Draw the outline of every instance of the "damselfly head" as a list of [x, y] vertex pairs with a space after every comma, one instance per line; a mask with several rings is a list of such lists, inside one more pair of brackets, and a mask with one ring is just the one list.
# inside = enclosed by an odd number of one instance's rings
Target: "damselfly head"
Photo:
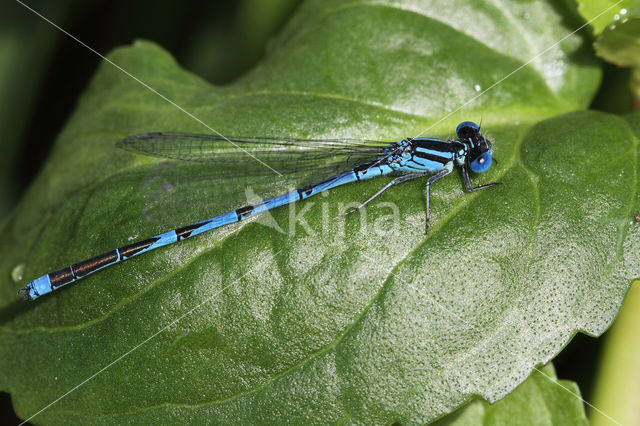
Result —
[[467, 121], [459, 124], [456, 131], [460, 142], [467, 146], [467, 159], [469, 166], [473, 172], [480, 173], [484, 172], [489, 169], [492, 163], [492, 146], [489, 140], [482, 135], [479, 125], [473, 122]]

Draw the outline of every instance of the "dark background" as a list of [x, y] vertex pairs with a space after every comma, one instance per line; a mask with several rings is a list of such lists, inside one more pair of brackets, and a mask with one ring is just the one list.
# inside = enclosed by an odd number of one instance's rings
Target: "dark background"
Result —
[[[270, 38], [279, 31], [301, 0], [286, 0], [172, 1], [156, 2], [148, 1], [96, 0], [92, 1], [60, 0], [54, 2], [22, 0], [26, 4], [103, 55], [115, 47], [130, 44], [136, 39], [152, 40], [171, 52], [182, 66], [215, 84], [224, 84], [237, 78], [259, 61]], [[54, 140], [75, 107], [75, 103], [97, 68], [100, 58], [17, 2], [5, 2], [0, 12], [0, 223], [11, 210], [42, 165]], [[554, 361], [559, 378], [577, 382], [584, 397], [589, 399], [602, 341], [579, 334]], [[631, 99], [626, 88], [629, 76], [627, 71], [606, 64], [604, 83], [591, 108], [618, 113], [631, 111]], [[9, 394], [0, 392], [0, 421], [4, 424], [20, 423], [13, 411]]]

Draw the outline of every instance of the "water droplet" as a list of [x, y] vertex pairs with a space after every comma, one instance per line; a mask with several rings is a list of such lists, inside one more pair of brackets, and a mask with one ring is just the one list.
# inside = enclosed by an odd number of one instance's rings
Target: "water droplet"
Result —
[[614, 14], [614, 20], [616, 20], [616, 21], [620, 19], [620, 15], [616, 14], [615, 16]]
[[478, 92], [482, 91], [481, 90], [481, 86], [479, 84], [475, 84], [474, 87], [474, 89]]
[[627, 10], [626, 8], [622, 8], [619, 13], [621, 14], [619, 15], [625, 15], [627, 14]]
[[17, 283], [21, 281], [22, 281], [24, 273], [25, 265], [26, 264], [18, 264], [18, 265], [14, 267], [11, 273], [11, 276], [14, 282]]

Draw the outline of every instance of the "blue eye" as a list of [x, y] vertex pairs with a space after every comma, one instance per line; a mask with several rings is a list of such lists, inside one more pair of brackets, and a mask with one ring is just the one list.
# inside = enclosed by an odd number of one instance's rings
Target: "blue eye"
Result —
[[472, 171], [476, 173], [480, 173], [484, 172], [490, 168], [492, 161], [492, 150], [490, 150], [485, 152], [478, 157], [469, 164]]
[[460, 130], [466, 127], [469, 127], [477, 131], [478, 130], [480, 129], [479, 125], [473, 122], [469, 121], [466, 121], [461, 123], [457, 126], [456, 133], [459, 134]]

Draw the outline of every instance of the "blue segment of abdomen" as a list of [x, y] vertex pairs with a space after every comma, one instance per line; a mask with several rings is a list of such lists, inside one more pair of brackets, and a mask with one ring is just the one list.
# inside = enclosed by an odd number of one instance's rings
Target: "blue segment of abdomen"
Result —
[[32, 299], [34, 299], [42, 295], [50, 292], [53, 290], [51, 286], [50, 278], [49, 278], [48, 274], [38, 278], [30, 283], [28, 292], [28, 296]]

